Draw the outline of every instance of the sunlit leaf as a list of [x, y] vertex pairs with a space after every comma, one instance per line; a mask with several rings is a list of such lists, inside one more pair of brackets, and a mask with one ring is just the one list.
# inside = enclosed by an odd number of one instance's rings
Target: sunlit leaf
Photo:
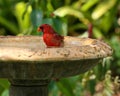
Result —
[[[20, 31], [24, 31], [22, 30], [29, 28], [30, 24], [30, 14], [32, 10], [31, 6], [29, 6], [26, 12], [27, 13], [24, 13], [26, 9], [27, 6], [26, 3], [22, 2], [18, 3], [17, 3], [15, 7], [14, 13], [17, 19], [19, 25]], [[24, 14], [24, 19], [23, 17]]]
[[54, 9], [50, 1], [51, 0], [48, 0], [47, 7], [49, 11], [53, 11]]
[[97, 19], [98, 19], [103, 15], [111, 8], [116, 4], [117, 0], [104, 0], [106, 1], [101, 1], [103, 2], [99, 4], [95, 9], [92, 14], [92, 18], [96, 20]]
[[81, 8], [82, 11], [87, 11], [88, 10], [100, 0], [88, 0]]
[[115, 19], [114, 16], [113, 12], [109, 12], [111, 11], [107, 12], [106, 13], [103, 17], [103, 18], [100, 19], [101, 22], [99, 26], [101, 29], [102, 30], [107, 33], [108, 32], [110, 28], [113, 23], [114, 19]]
[[5, 90], [4, 90], [1, 96], [9, 96], [9, 90], [7, 89]]
[[56, 16], [63, 17], [67, 15], [69, 15], [73, 16], [77, 18], [85, 23], [88, 23], [89, 22], [87, 18], [85, 18], [83, 13], [81, 12], [80, 11], [68, 6], [63, 6], [65, 7], [61, 7], [55, 10], [54, 13]]
[[81, 12], [74, 9], [68, 6], [66, 6], [64, 7], [58, 8], [58, 9], [54, 11], [54, 14], [59, 16], [62, 17], [66, 16], [67, 15], [71, 15], [75, 16], [79, 18], [84, 18], [83, 14]]
[[99, 29], [96, 27], [93, 28], [93, 33], [96, 38], [100, 38], [104, 37], [100, 30], [101, 29]]

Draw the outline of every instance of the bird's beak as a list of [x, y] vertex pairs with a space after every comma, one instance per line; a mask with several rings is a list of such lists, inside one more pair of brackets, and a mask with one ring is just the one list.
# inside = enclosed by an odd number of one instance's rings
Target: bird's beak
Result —
[[37, 30], [39, 33], [41, 30], [41, 28], [39, 26]]

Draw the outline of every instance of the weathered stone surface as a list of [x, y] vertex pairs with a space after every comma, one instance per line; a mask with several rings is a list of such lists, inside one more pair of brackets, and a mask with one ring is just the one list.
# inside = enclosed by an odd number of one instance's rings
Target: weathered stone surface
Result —
[[94, 39], [84, 38], [80, 38], [70, 37], [66, 36], [64, 42], [64, 47], [58, 48], [46, 48], [46, 47], [42, 39], [42, 37], [36, 36], [22, 36], [20, 37], [16, 36], [0, 36], [0, 78], [8, 78], [11, 84], [10, 89], [10, 96], [46, 96], [48, 95], [48, 91], [47, 86], [51, 78], [59, 78], [72, 76], [77, 75], [83, 73], [87, 71], [93, 67], [103, 58], [107, 57], [112, 55], [112, 50], [108, 45], [101, 41]]
[[50, 62], [50, 61], [46, 63], [41, 61], [42, 62], [34, 61], [17, 61], [17, 64], [16, 61], [10, 61], [6, 62], [4, 61], [0, 61], [0, 78], [4, 78], [17, 79], [24, 79], [22, 80], [26, 79], [33, 80], [31, 79], [38, 80], [44, 80], [52, 78], [58, 78], [72, 76], [83, 73], [87, 71], [98, 63], [101, 59], [100, 58], [98, 59], [93, 59], [79, 60], [75, 60], [67, 61], [69, 60], [60, 61]]
[[46, 85], [38, 86], [26, 86], [28, 87], [24, 86], [12, 86], [14, 85], [10, 86], [10, 95], [8, 96], [48, 96], [48, 90]]
[[39, 80], [45, 80], [45, 79], [65, 77], [76, 75], [84, 72], [88, 70], [94, 66], [103, 58], [111, 55], [112, 54], [112, 50], [111, 49], [108, 45], [101, 41], [94, 39], [84, 38], [80, 38], [70, 37], [66, 36], [64, 42], [64, 47], [60, 48], [46, 48], [46, 47], [42, 39], [42, 37], [36, 36], [23, 36], [19, 37], [15, 36], [1, 36], [0, 39], [0, 76], [1, 78], [18, 79], [27, 79], [32, 80], [30, 79]]
[[109, 56], [112, 54], [112, 51], [110, 47], [106, 44], [101, 41], [94, 39], [84, 38], [80, 38], [70, 37], [66, 36], [64, 42], [65, 42], [64, 47], [60, 48], [46, 48], [46, 47], [41, 37], [36, 36], [32, 36], [14, 37], [9, 36], [7, 37], [0, 37], [0, 60], [7, 61], [5, 60], [10, 60], [14, 61], [19, 60], [38, 61], [45, 61], [45, 62], [49, 61], [53, 61], [70, 60], [77, 60], [88, 59], [101, 58]]
[[27, 79], [32, 80], [30, 79], [39, 80], [44, 80], [52, 78], [58, 78], [71, 76], [79, 74], [87, 71], [94, 66], [103, 58], [111, 55], [112, 54], [112, 50], [111, 49], [108, 45], [101, 41], [95, 39], [85, 38], [80, 38], [70, 37], [66, 36], [64, 42], [64, 47], [58, 48], [46, 48], [46, 47], [42, 39], [42, 37], [36, 36], [20, 36], [22, 37], [14, 36], [1, 36], [0, 39], [0, 76], [1, 78], [18, 79]]

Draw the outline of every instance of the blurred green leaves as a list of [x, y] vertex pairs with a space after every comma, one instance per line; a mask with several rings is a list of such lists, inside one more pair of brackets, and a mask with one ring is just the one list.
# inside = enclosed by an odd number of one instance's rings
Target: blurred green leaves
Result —
[[5, 89], [1, 95], [2, 96], [9, 96], [9, 90], [7, 88], [6, 91]]
[[98, 0], [88, 0], [81, 8], [82, 11], [87, 11], [97, 3], [100, 1]]
[[0, 79], [0, 96], [8, 96], [8, 89], [10, 85], [8, 81], [9, 80], [4, 79]]
[[[50, 90], [50, 96], [94, 96], [109, 96], [107, 95], [112, 96], [114, 92], [114, 90], [109, 87], [113, 86], [113, 82], [111, 81], [111, 77], [107, 78], [112, 75], [107, 73], [106, 73], [110, 68], [112, 71], [113, 76], [120, 75], [120, 35], [119, 37], [120, 31], [120, 27], [118, 23], [120, 18], [120, 0], [66, 0], [62, 0], [64, 1], [58, 0], [0, 0], [0, 35], [17, 35], [21, 36], [26, 35], [40, 35], [36, 30], [39, 25], [46, 23], [52, 25], [56, 32], [57, 32], [62, 35], [66, 36], [66, 35], [82, 37], [80, 36], [87, 36], [88, 29], [88, 25], [92, 23], [93, 29], [92, 28], [93, 33], [92, 34], [94, 38], [98, 38], [103, 39], [111, 45], [114, 51], [113, 57], [112, 59], [108, 58], [103, 60], [105, 62], [102, 62], [95, 67], [93, 71], [90, 71], [84, 74], [66, 79], [61, 79], [59, 82], [55, 83], [51, 83]], [[8, 90], [9, 84], [6, 80], [0, 79], [0, 95], [3, 96], [8, 96]], [[103, 91], [97, 91], [96, 88], [99, 84], [103, 84], [104, 86]], [[89, 78], [94, 77], [96, 78], [91, 79]]]
[[118, 42], [120, 42], [119, 38], [118, 38], [114, 36], [113, 38], [112, 36], [111, 43], [114, 49], [114, 53], [117, 58], [119, 58], [120, 56], [120, 43]]
[[1, 25], [3, 25], [4, 26], [12, 32], [12, 34], [16, 35], [18, 32], [17, 26], [13, 23], [9, 21], [5, 18], [1, 16], [0, 17], [0, 21]]
[[83, 13], [81, 12], [80, 11], [68, 6], [63, 6], [65, 7], [58, 8], [58, 9], [54, 11], [54, 14], [58, 16], [63, 17], [67, 15], [71, 15], [77, 18], [82, 21], [84, 22], [82, 23], [87, 23], [88, 25], [88, 21], [87, 18], [85, 18]]
[[83, 14], [76, 10], [68, 6], [63, 7], [59, 8], [58, 9], [54, 11], [54, 14], [59, 16], [62, 17], [66, 16], [67, 15], [72, 15], [79, 18], [83, 18], [84, 17]]
[[[68, 33], [68, 31], [75, 31], [82, 27], [77, 26], [84, 24], [86, 27], [90, 23], [92, 23], [95, 30], [93, 30], [93, 33], [96, 34], [95, 36], [96, 37], [98, 38], [104, 35], [104, 33], [106, 34], [110, 29], [114, 20], [114, 16], [116, 15], [116, 11], [115, 11], [119, 3], [118, 4], [118, 0], [103, 0], [102, 2], [98, 0], [85, 0], [87, 1], [80, 0], [73, 2], [75, 1], [68, 0], [62, 1], [62, 2], [58, 4], [59, 0], [58, 2], [50, 0], [41, 1], [35, 0], [31, 0], [28, 2], [14, 2], [14, 1], [8, 2], [6, 3], [10, 6], [10, 10], [8, 11], [11, 11], [13, 4], [11, 7], [11, 2], [14, 4], [14, 9], [11, 13], [11, 17], [13, 15], [16, 20], [13, 21], [15, 22], [11, 22], [2, 16], [0, 16], [0, 23], [7, 28], [7, 30], [11, 33], [15, 35], [28, 35], [32, 34], [37, 35], [36, 30], [37, 27], [42, 24], [45, 23], [51, 24], [55, 29], [59, 33], [65, 35], [69, 34]], [[73, 30], [69, 30], [69, 28], [67, 26], [68, 23], [70, 23], [69, 25], [70, 29], [72, 29], [72, 25], [75, 29]], [[1, 4], [5, 5], [4, 4], [3, 0], [0, 4], [3, 5]], [[55, 16], [51, 16], [51, 15], [53, 12]], [[87, 30], [87, 27], [85, 28], [84, 26], [85, 29], [82, 30]], [[79, 21], [76, 22], [77, 18]], [[45, 6], [45, 2], [46, 4], [48, 6]], [[97, 34], [102, 34], [99, 36]], [[100, 32], [98, 33], [98, 29]], [[0, 13], [3, 12], [2, 10]], [[21, 1], [23, 0], [19, 0]]]
[[[30, 27], [30, 14], [32, 10], [31, 6], [28, 7], [26, 13], [24, 14], [24, 11], [26, 10], [26, 8], [27, 7], [26, 4], [24, 2], [21, 2], [16, 4], [14, 13], [16, 17], [18, 22], [19, 30], [20, 32], [23, 32], [24, 30]], [[24, 15], [24, 16], [23, 16]], [[22, 18], [23, 17], [23, 18]]]
[[98, 19], [102, 16], [110, 9], [114, 6], [115, 6], [115, 5], [117, 1], [118, 0], [105, 0], [103, 1], [99, 4], [98, 5], [94, 10], [92, 14], [92, 18], [96, 20], [97, 19]]
[[74, 96], [73, 89], [71, 85], [73, 85], [68, 81], [70, 80], [65, 79], [61, 79], [60, 82], [57, 82], [57, 87], [58, 85], [59, 90], [61, 90], [61, 92], [67, 96]]
[[37, 27], [42, 24], [43, 14], [44, 13], [40, 10], [32, 10], [31, 15], [31, 21], [34, 27]]

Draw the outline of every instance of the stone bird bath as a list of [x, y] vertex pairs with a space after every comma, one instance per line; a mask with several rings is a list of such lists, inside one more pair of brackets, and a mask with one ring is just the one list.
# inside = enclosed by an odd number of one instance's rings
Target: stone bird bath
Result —
[[7, 78], [10, 82], [11, 83], [10, 90], [10, 96], [48, 96], [48, 92], [47, 88], [48, 84], [52, 77], [53, 78], [59, 78], [72, 76], [77, 75], [83, 73], [87, 71], [93, 67], [101, 60], [106, 57], [111, 55], [112, 54], [112, 50], [111, 49], [108, 45], [101, 41], [94, 39], [84, 38], [80, 38], [70, 37], [66, 36], [64, 42], [65, 42], [64, 47], [60, 48], [46, 48], [46, 47], [42, 39], [42, 37], [36, 36], [20, 36], [22, 37], [14, 36], [0, 36], [0, 78]]

